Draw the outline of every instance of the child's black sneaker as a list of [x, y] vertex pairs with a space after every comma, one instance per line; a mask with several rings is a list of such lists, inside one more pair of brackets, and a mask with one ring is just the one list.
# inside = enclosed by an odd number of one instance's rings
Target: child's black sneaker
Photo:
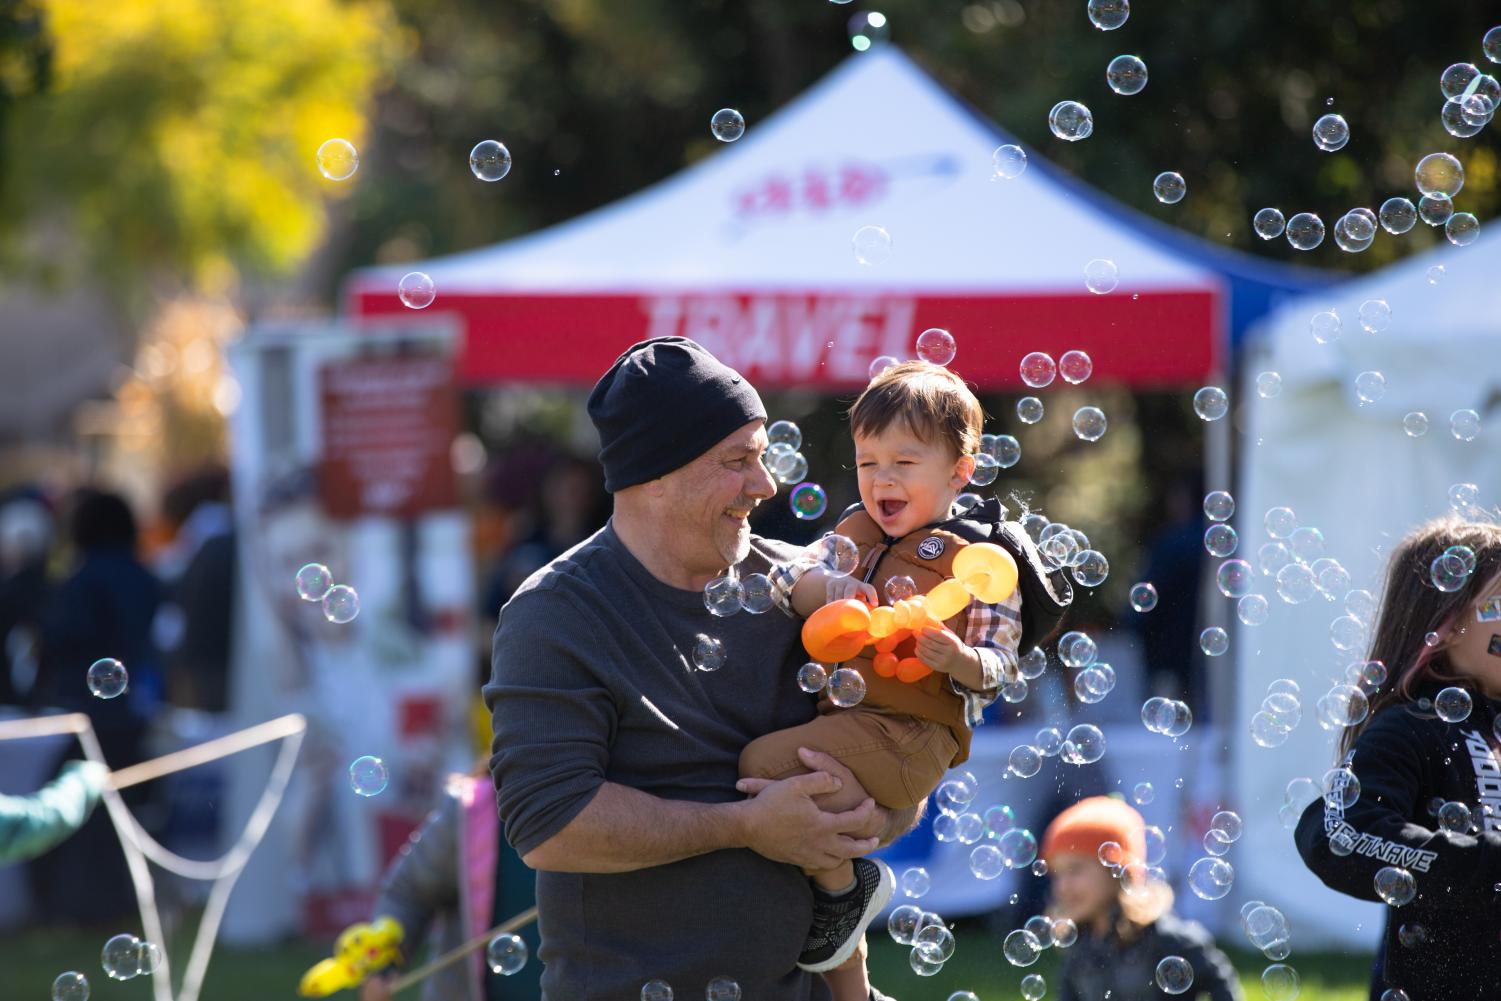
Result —
[[811, 928], [797, 967], [810, 972], [826, 972], [843, 964], [854, 952], [865, 929], [891, 898], [894, 891], [894, 877], [891, 870], [881, 861], [860, 858], [854, 860], [855, 887], [841, 895], [831, 894], [815, 885], [813, 889], [814, 906]]

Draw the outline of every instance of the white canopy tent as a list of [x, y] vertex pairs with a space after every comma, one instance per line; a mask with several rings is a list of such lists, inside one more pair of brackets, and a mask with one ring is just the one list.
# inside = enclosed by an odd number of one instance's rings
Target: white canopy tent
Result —
[[[1330, 554], [1350, 570], [1353, 588], [1367, 588], [1379, 599], [1386, 553], [1410, 528], [1448, 511], [1447, 488], [1460, 481], [1477, 484], [1486, 507], [1501, 501], [1501, 411], [1501, 284], [1495, 280], [1501, 233], [1494, 231], [1473, 245], [1420, 255], [1372, 275], [1289, 303], [1266, 319], [1259, 353], [1248, 350], [1243, 368], [1245, 430], [1237, 499], [1241, 557], [1254, 561], [1257, 548], [1268, 539], [1262, 521], [1268, 508], [1292, 507], [1300, 524], [1321, 528]], [[1233, 723], [1233, 784], [1247, 827], [1239, 852], [1237, 898], [1262, 898], [1284, 910], [1293, 924], [1297, 942], [1312, 945], [1319, 941], [1374, 947], [1381, 925], [1381, 910], [1323, 888], [1302, 864], [1277, 815], [1286, 783], [1298, 775], [1319, 780], [1334, 761], [1334, 736], [1317, 724], [1314, 703], [1364, 650], [1337, 651], [1330, 641], [1330, 621], [1344, 612], [1343, 599], [1292, 606], [1277, 598], [1274, 580], [1258, 575], [1258, 589], [1272, 601], [1271, 620], [1259, 628], [1241, 627], [1234, 643], [1238, 704]], [[1263, 749], [1248, 739], [1247, 726], [1272, 680], [1291, 677], [1303, 687], [1304, 718], [1282, 747]], [[1309, 329], [1312, 315], [1332, 308], [1342, 320], [1342, 337], [1335, 343], [1317, 344]], [[1450, 415], [1461, 408], [1479, 412], [1482, 431], [1473, 441], [1458, 441], [1450, 432]], [[1361, 328], [1360, 307], [1370, 299], [1390, 305], [1391, 327], [1374, 334]], [[1355, 392], [1355, 377], [1366, 371], [1383, 373], [1388, 388], [1379, 399], [1363, 404]], [[1280, 372], [1283, 390], [1276, 398], [1260, 399], [1253, 388], [1258, 371]], [[1416, 410], [1428, 415], [1428, 433], [1415, 439], [1403, 431], [1403, 416]]]

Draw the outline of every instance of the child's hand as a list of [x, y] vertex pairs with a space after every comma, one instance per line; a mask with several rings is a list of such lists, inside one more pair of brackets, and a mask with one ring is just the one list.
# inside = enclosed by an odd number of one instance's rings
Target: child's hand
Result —
[[957, 635], [946, 627], [928, 627], [917, 635], [915, 651], [917, 658], [937, 673], [952, 674], [960, 668], [971, 663], [977, 656]]
[[879, 604], [879, 598], [873, 586], [851, 576], [831, 577], [826, 581], [826, 601], [830, 603], [851, 598], [857, 598], [864, 601], [873, 607]]

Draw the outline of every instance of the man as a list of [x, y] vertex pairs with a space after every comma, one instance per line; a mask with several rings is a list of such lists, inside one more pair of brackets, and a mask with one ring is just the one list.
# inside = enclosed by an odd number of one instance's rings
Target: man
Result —
[[[715, 618], [703, 606], [703, 586], [731, 566], [741, 578], [795, 558], [793, 546], [751, 536], [747, 516], [776, 489], [762, 462], [766, 413], [753, 387], [691, 340], [664, 336], [635, 345], [599, 380], [587, 407], [600, 434], [607, 489], [615, 496], [610, 524], [533, 575], [502, 610], [494, 644], [492, 680], [483, 691], [494, 725], [492, 767], [507, 838], [537, 875], [544, 999], [575, 1001], [636, 999], [646, 981], [665, 980], [681, 998], [702, 996], [709, 981], [726, 976], [738, 983], [746, 1000], [821, 1001], [831, 996], [825, 983], [795, 968], [811, 917], [811, 890], [799, 867], [819, 867], [870, 852], [890, 819], [868, 799], [846, 813], [823, 813], [818, 799], [855, 781], [838, 761], [808, 752], [805, 762], [815, 772], [772, 784], [747, 801], [735, 793], [738, 755], [751, 738], [812, 719], [814, 706], [792, 680], [803, 656], [795, 621], [776, 613]], [[694, 647], [705, 637], [721, 642], [725, 664], [714, 671], [695, 668]]]

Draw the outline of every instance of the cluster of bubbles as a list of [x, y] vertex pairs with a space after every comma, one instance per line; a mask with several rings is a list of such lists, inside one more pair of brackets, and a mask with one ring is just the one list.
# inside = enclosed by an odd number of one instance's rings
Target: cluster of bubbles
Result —
[[[1035, 351], [1024, 356], [1020, 364], [1021, 379], [1029, 388], [1038, 389], [1050, 386], [1058, 376], [1072, 385], [1080, 385], [1093, 374], [1093, 361], [1085, 351], [1075, 349], [1066, 352], [1056, 360], [1046, 353]], [[1082, 440], [1094, 442], [1102, 438], [1109, 424], [1105, 415], [1098, 407], [1086, 406], [1076, 410], [1072, 420], [1073, 432]], [[1086, 270], [1086, 284], [1093, 292], [1107, 292], [1115, 287], [1114, 265], [1105, 261], [1093, 261]], [[1024, 424], [1036, 424], [1045, 414], [1044, 404], [1036, 396], [1025, 396], [1017, 404], [1018, 417]], [[1097, 266], [1110, 266], [1096, 274]]]
[[1300, 686], [1291, 679], [1277, 679], [1270, 683], [1260, 708], [1253, 716], [1250, 725], [1250, 731], [1254, 744], [1264, 748], [1273, 748], [1285, 743], [1292, 730], [1301, 722], [1302, 714]]
[[363, 797], [373, 797], [386, 790], [389, 780], [389, 773], [382, 759], [369, 755], [364, 755], [354, 759], [349, 768], [350, 786], [355, 793]]
[[523, 969], [529, 958], [528, 946], [520, 936], [512, 933], [502, 933], [492, 938], [487, 944], [485, 952], [485, 962], [491, 971], [502, 976], [511, 976]]
[[[1003, 941], [1003, 955], [1011, 965], [1024, 968], [1034, 965], [1048, 947], [1068, 948], [1078, 940], [1077, 924], [1066, 918], [1055, 919], [1045, 915], [1034, 915], [1026, 920], [1022, 927], [1009, 932]], [[1039, 974], [1030, 974], [1022, 980], [1023, 997], [1036, 1001], [1046, 993], [1046, 982]]]
[[1476, 568], [1476, 556], [1471, 548], [1462, 544], [1456, 544], [1445, 549], [1443, 553], [1433, 559], [1429, 567], [1429, 580], [1436, 589], [1445, 593], [1453, 593], [1463, 588]]
[[1078, 385], [1088, 380], [1093, 371], [1092, 358], [1083, 350], [1069, 350], [1056, 360], [1044, 352], [1033, 351], [1024, 356], [1019, 365], [1020, 376], [1024, 384], [1031, 388], [1040, 389], [1051, 385], [1058, 376], [1071, 385]]
[[86, 673], [86, 682], [91, 694], [100, 699], [113, 699], [127, 692], [129, 677], [125, 665], [116, 658], [101, 658], [92, 663]]
[[1030, 512], [1022, 517], [1021, 524], [1036, 543], [1044, 565], [1050, 570], [1067, 569], [1075, 581], [1082, 587], [1093, 588], [1100, 586], [1108, 578], [1109, 566], [1107, 558], [1098, 550], [1091, 548], [1087, 534], [1062, 522], [1052, 522], [1039, 513]]
[[[108, 939], [101, 952], [101, 966], [110, 979], [124, 981], [156, 973], [161, 966], [162, 954], [158, 945], [129, 934], [119, 934]], [[87, 993], [87, 984], [85, 980], [84, 989]]]
[[1192, 726], [1193, 720], [1192, 711], [1186, 702], [1155, 696], [1144, 701], [1139, 715], [1147, 731], [1175, 738], [1186, 734]]
[[[741, 1001], [742, 990], [738, 982], [727, 976], [720, 976], [710, 980], [705, 989], [705, 1001]], [[673, 989], [665, 980], [653, 979], [643, 985], [640, 994], [640, 1001], [674, 1001], [675, 995]]]
[[319, 563], [309, 563], [300, 568], [295, 575], [295, 585], [298, 596], [304, 601], [320, 603], [325, 619], [336, 624], [347, 624], [356, 618], [360, 610], [360, 602], [358, 594], [352, 586], [334, 583], [334, 579], [328, 567]]
[[1010, 435], [982, 434], [980, 444], [980, 449], [975, 458], [975, 469], [970, 478], [971, 485], [984, 487], [992, 484], [999, 475], [999, 470], [1013, 467], [1019, 462], [1021, 455], [1021, 446], [1018, 439]]
[[794, 487], [788, 496], [793, 515], [800, 520], [816, 520], [827, 511], [827, 495], [820, 485], [807, 481], [809, 464], [801, 449], [803, 440], [800, 428], [791, 421], [779, 420], [772, 423], [767, 430], [769, 445], [763, 460], [768, 470], [781, 485]]

